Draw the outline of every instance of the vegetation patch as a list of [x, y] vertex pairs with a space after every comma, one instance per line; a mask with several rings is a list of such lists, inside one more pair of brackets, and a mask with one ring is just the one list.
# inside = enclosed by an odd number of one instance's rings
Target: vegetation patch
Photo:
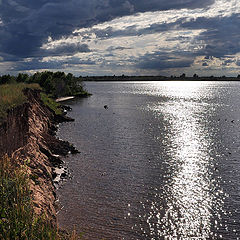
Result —
[[16, 76], [6, 75], [0, 76], [0, 85], [2, 84], [13, 83], [35, 83], [39, 84], [46, 94], [50, 94], [53, 98], [56, 98], [68, 96], [86, 96], [90, 95], [84, 88], [81, 77], [76, 77], [72, 74], [70, 73], [66, 74], [63, 72], [57, 71], [59, 72], [44, 71], [46, 72], [36, 72], [35, 74], [31, 75], [20, 73], [15, 77]]
[[60, 109], [60, 104], [58, 103], [48, 95], [46, 93], [42, 92], [40, 93], [41, 97], [41, 98], [44, 104], [54, 111], [56, 115], [61, 115], [63, 112], [61, 108]]
[[7, 110], [15, 107], [22, 104], [27, 101], [26, 97], [23, 93], [23, 89], [28, 88], [36, 89], [40, 89], [40, 86], [37, 84], [30, 84], [21, 83], [17, 84], [4, 84], [0, 86], [0, 122], [4, 120], [6, 118], [7, 114]]
[[34, 177], [27, 173], [27, 165], [16, 166], [11, 159], [6, 156], [0, 160], [0, 239], [11, 240], [57, 240], [70, 239], [74, 240], [79, 238], [74, 230], [72, 234], [65, 233], [67, 232], [61, 233], [56, 226], [52, 225], [48, 219], [44, 216], [37, 216], [34, 212], [31, 192], [29, 186], [29, 181]]
[[12, 240], [19, 239], [40, 239], [59, 239], [58, 236], [57, 229], [51, 225], [49, 221], [42, 216], [40, 217], [35, 215], [33, 210], [33, 206], [31, 196], [31, 192], [29, 188], [29, 177], [26, 170], [26, 166], [17, 167], [13, 164], [9, 158], [5, 156], [0, 162], [0, 239]]
[[59, 105], [54, 99], [61, 97], [72, 96], [81, 97], [85, 97], [90, 95], [84, 88], [81, 77], [76, 77], [70, 73], [66, 74], [63, 72], [54, 72], [46, 71], [44, 72], [36, 72], [35, 74], [31, 75], [20, 73], [19, 72], [18, 76], [4, 75], [0, 76], [0, 124], [6, 118], [7, 114], [7, 110], [22, 104], [26, 101], [26, 98], [22, 92], [24, 88], [41, 89], [42, 90], [41, 97], [44, 104], [51, 108], [57, 115], [62, 114], [62, 110]]

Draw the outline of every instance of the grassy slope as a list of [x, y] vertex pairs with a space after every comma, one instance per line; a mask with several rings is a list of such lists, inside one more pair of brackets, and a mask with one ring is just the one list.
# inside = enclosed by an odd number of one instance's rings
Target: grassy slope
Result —
[[25, 167], [27, 166], [23, 166], [20, 168], [16, 168], [8, 157], [4, 157], [0, 162], [0, 239], [12, 240], [19, 239], [58, 239], [57, 230], [51, 226], [51, 224], [42, 217], [35, 216], [33, 210], [30, 190], [28, 186], [29, 177], [26, 172]]
[[38, 84], [25, 84], [21, 83], [19, 84], [9, 84], [1, 85], [0, 88], [0, 122], [4, 120], [6, 118], [7, 114], [7, 110], [17, 106], [20, 105], [26, 101], [26, 97], [24, 95], [22, 91], [25, 88], [41, 89], [40, 88]]
[[[10, 84], [0, 85], [0, 124], [6, 118], [7, 114], [7, 110], [22, 104], [27, 100], [22, 91], [23, 91], [24, 88], [41, 89], [39, 85], [37, 84], [28, 84], [21, 83], [17, 84]], [[44, 104], [51, 108], [57, 114], [61, 114], [63, 111], [59, 108], [59, 104], [55, 102], [56, 101], [50, 98], [46, 94], [42, 92], [41, 95], [42, 100]]]
[[49, 97], [46, 93], [42, 92], [41, 93], [41, 98], [44, 104], [48, 106], [50, 108], [56, 113], [54, 114], [62, 114], [62, 110], [59, 108], [60, 104], [58, 103], [53, 99]]
[[44, 216], [35, 216], [33, 209], [33, 204], [30, 191], [28, 182], [30, 181], [31, 176], [28, 175], [26, 170], [27, 166], [27, 162], [20, 167], [16, 167], [10, 159], [6, 156], [0, 159], [0, 239], [11, 240], [76, 240], [79, 238], [74, 230], [71, 234], [66, 233], [64, 234], [60, 233], [57, 227], [52, 225]]
[[[18, 168], [12, 164], [10, 159], [7, 156], [0, 160], [0, 239], [13, 240], [29, 239], [34, 240], [52, 240], [56, 239], [57, 240], [67, 239], [74, 240], [78, 238], [75, 232], [69, 235], [62, 236], [59, 233], [57, 228], [52, 226], [44, 217], [35, 216], [33, 209], [33, 204], [31, 198], [31, 194], [28, 183], [31, 176], [26, 175], [25, 166]], [[27, 100], [22, 91], [25, 88], [41, 89], [38, 84], [22, 84], [0, 85], [0, 123], [7, 117], [7, 110], [22, 104]], [[58, 114], [62, 113], [58, 108], [59, 105], [54, 100], [49, 98], [46, 94], [41, 93], [41, 97], [44, 103], [52, 109]]]

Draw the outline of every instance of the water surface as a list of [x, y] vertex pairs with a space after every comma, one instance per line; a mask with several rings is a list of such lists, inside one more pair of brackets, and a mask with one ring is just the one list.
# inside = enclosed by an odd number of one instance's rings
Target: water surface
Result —
[[[71, 229], [74, 224], [77, 230], [84, 233], [84, 239], [220, 239], [239, 239], [240, 235], [240, 97], [240, 83], [236, 82], [105, 82], [96, 83], [86, 83], [87, 89], [94, 95], [88, 98], [68, 102], [73, 109], [69, 116], [75, 118], [75, 123], [65, 123], [61, 125], [58, 135], [62, 138], [74, 143], [82, 154], [67, 157], [66, 161], [73, 175], [73, 179], [66, 182], [58, 192], [63, 208], [58, 215], [60, 226]], [[104, 110], [104, 105], [108, 105], [108, 109]]]

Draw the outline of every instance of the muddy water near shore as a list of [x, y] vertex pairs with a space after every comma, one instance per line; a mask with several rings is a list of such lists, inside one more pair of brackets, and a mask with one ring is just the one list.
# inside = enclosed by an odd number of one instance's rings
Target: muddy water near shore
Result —
[[58, 215], [60, 226], [71, 229], [74, 225], [78, 231], [83, 233], [84, 239], [240, 239], [240, 89], [240, 82], [101, 82], [99, 83], [86, 83], [86, 88], [94, 95], [89, 98], [68, 101], [73, 109], [69, 116], [75, 118], [75, 122], [61, 124], [58, 136], [75, 144], [82, 153], [65, 158], [73, 178], [65, 183], [58, 191], [59, 198], [63, 208]]

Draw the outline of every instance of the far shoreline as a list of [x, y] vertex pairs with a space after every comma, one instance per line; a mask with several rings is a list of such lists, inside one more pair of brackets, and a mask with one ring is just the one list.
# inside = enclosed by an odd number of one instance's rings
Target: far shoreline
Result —
[[163, 76], [129, 76], [121, 75], [123, 76], [118, 76], [112, 75], [114, 76], [92, 76], [78, 77], [84, 82], [123, 82], [130, 81], [128, 82], [139, 81], [143, 81], [147, 82], [154, 81], [161, 81], [159, 82], [168, 81], [183, 81], [181, 82], [188, 81], [197, 81], [195, 82], [202, 81], [240, 81], [240, 76], [234, 77], [228, 77], [224, 76], [220, 77], [210, 76], [204, 76], [200, 77], [197, 75], [193, 77], [182, 76], [182, 75], [178, 77], [174, 76], [169, 77]]

